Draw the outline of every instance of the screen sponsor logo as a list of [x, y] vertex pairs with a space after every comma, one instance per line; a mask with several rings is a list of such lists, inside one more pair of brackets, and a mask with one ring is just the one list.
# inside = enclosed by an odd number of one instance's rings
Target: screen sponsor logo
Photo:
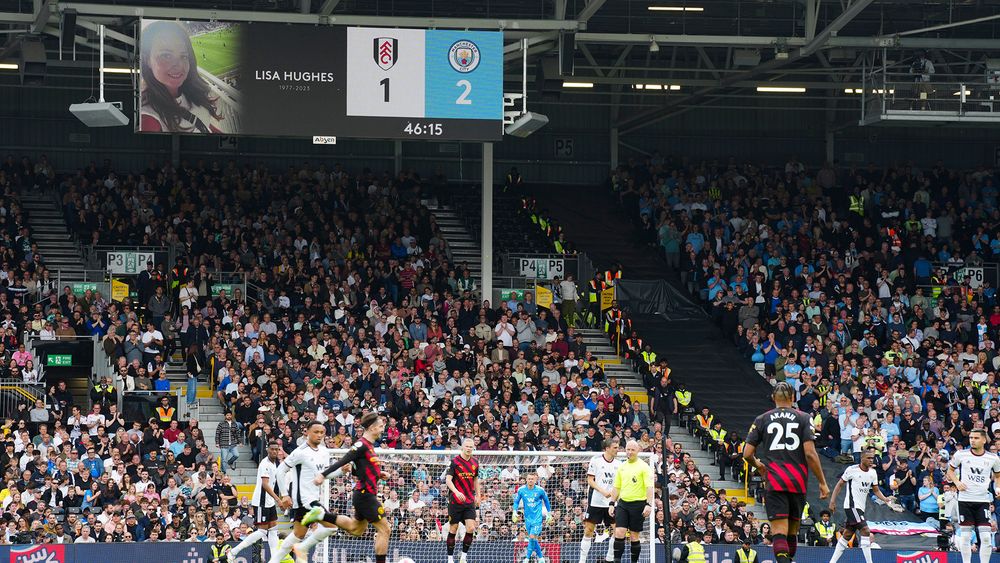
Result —
[[398, 58], [398, 39], [390, 37], [376, 37], [373, 41], [373, 57], [377, 65], [382, 69], [387, 71], [394, 66]]

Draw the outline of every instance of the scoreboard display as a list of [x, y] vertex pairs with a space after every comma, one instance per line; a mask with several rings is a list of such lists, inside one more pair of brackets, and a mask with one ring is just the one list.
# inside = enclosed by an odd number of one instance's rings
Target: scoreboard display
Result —
[[503, 43], [502, 32], [302, 26], [276, 24], [143, 20], [141, 26], [136, 128], [143, 133], [173, 133], [276, 136], [497, 141], [503, 136]]

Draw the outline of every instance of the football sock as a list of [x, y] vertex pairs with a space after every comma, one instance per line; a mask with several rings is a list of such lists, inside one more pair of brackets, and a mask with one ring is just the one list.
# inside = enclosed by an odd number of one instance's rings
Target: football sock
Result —
[[615, 563], [620, 563], [624, 552], [625, 546], [625, 542], [624, 538], [614, 538], [614, 559]]
[[978, 553], [980, 563], [989, 563], [993, 550], [993, 533], [991, 527], [987, 526], [985, 527], [977, 527], [977, 534], [979, 538], [979, 549]]
[[307, 552], [333, 534], [336, 530], [336, 528], [332, 528], [321, 526], [306, 538], [300, 545], [301, 548]]
[[972, 557], [971, 545], [972, 539], [972, 527], [961, 527], [958, 536], [957, 541], [961, 557], [963, 563], [971, 563]]
[[278, 550], [280, 538], [279, 536], [277, 527], [273, 527], [268, 530], [267, 537], [267, 541], [269, 548], [269, 554], [273, 555]]
[[540, 544], [537, 539], [533, 538], [529, 538], [528, 543], [529, 555], [534, 554], [538, 557], [542, 557], [543, 553]]
[[772, 539], [772, 545], [775, 557], [777, 563], [790, 563], [791, 559], [790, 560], [789, 548], [786, 536], [783, 534], [773, 534]]
[[473, 534], [467, 531], [463, 539], [462, 545], [462, 549], [463, 553], [468, 553], [470, 549], [474, 539]]
[[837, 563], [847, 548], [849, 547], [847, 542], [842, 536], [837, 540], [834, 553], [829, 563]]
[[269, 563], [280, 563], [291, 551], [295, 544], [303, 540], [292, 532], [287, 535], [271, 558]]
[[455, 547], [456, 539], [456, 533], [449, 533], [447, 537], [446, 543], [447, 549], [447, 556], [453, 556]]
[[585, 563], [587, 559], [591, 546], [593, 542], [593, 538], [584, 536], [580, 544], [580, 550], [579, 563]]
[[248, 535], [237, 545], [231, 551], [234, 555], [237, 554], [265, 537], [268, 531], [266, 530], [258, 529]]
[[632, 563], [638, 563], [640, 555], [641, 549], [641, 545], [639, 541], [632, 541], [630, 545], [630, 551], [631, 559]]
[[872, 559], [871, 542], [871, 536], [862, 536], [859, 543], [866, 563], [873, 563]]

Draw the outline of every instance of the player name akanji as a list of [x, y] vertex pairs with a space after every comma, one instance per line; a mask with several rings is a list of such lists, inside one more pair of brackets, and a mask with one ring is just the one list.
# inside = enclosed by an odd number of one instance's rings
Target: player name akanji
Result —
[[334, 73], [330, 72], [287, 71], [262, 70], [255, 70], [255, 80], [266, 81], [307, 82], [334, 82]]

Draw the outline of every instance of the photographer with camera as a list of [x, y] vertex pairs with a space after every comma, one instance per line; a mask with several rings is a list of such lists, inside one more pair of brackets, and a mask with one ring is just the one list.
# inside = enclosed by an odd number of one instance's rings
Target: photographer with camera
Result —
[[[909, 72], [914, 76], [914, 81], [916, 85], [917, 95], [917, 103], [913, 105], [918, 105], [920, 110], [929, 110], [930, 108], [928, 101], [933, 91], [931, 83], [931, 78], [935, 71], [933, 63], [926, 56], [925, 51], [920, 50], [915, 53], [915, 58], [911, 64]], [[915, 109], [912, 105], [910, 109]]]

